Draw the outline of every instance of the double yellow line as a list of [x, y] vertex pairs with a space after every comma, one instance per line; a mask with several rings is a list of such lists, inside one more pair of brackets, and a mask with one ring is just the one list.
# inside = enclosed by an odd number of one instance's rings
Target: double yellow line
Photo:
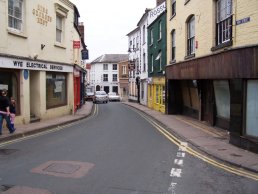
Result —
[[214, 166], [229, 172], [237, 175], [252, 179], [256, 181], [258, 181], [258, 175], [254, 173], [250, 172], [246, 170], [238, 169], [225, 164], [219, 162], [200, 153], [196, 151], [190, 147], [189, 146], [185, 146], [185, 144], [176, 137], [173, 135], [163, 127], [149, 117], [135, 110], [140, 115], [146, 120], [153, 126], [162, 134], [173, 143], [184, 150], [185, 151], [193, 156], [198, 158]]

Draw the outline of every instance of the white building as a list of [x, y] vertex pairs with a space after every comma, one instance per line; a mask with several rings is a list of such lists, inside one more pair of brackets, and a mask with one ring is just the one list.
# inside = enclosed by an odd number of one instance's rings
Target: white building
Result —
[[128, 99], [129, 101], [138, 102], [140, 101], [140, 91], [139, 89], [140, 85], [138, 84], [140, 79], [141, 68], [140, 57], [140, 48], [141, 44], [140, 39], [140, 28], [138, 27], [127, 34], [128, 38], [128, 42], [129, 48], [128, 47], [129, 59], [129, 94]]
[[146, 9], [145, 12], [140, 20], [137, 25], [139, 27], [140, 33], [140, 103], [144, 105], [147, 105], [148, 89], [148, 62], [147, 58], [148, 54], [147, 47], [148, 49], [147, 40], [147, 35], [148, 17], [148, 13], [150, 10], [151, 9]]
[[119, 62], [128, 60], [128, 55], [126, 54], [104, 54], [91, 62], [90, 75], [90, 83], [89, 87], [95, 88], [94, 89], [94, 91], [98, 91], [103, 90], [107, 92], [105, 93], [114, 92], [120, 94], [119, 75], [119, 66], [118, 64]]

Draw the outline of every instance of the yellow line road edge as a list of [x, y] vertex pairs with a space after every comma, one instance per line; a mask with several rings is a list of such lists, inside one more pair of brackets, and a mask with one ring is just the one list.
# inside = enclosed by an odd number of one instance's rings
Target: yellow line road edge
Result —
[[173, 135], [163, 127], [149, 117], [142, 113], [134, 109], [134, 111], [135, 111], [146, 120], [153, 126], [162, 134], [169, 140], [176, 145], [181, 148], [182, 148], [188, 153], [214, 166], [229, 172], [237, 175], [252, 179], [256, 181], [258, 181], [258, 175], [246, 170], [241, 170], [219, 162], [200, 153], [194, 150], [190, 147], [183, 144], [181, 143], [183, 142]]

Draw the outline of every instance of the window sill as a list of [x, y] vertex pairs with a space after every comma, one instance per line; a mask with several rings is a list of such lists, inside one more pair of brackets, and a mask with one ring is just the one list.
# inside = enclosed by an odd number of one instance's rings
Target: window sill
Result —
[[66, 47], [60, 43], [59, 42], [55, 42], [54, 46], [57, 47], [64, 49], [66, 49]]
[[185, 0], [184, 6], [185, 5], [191, 0]]
[[8, 33], [12, 35], [27, 39], [29, 37], [25, 34], [27, 33], [16, 31], [11, 29], [7, 29]]
[[185, 56], [185, 58], [183, 59], [187, 60], [193, 58], [195, 58], [195, 54], [190, 54], [192, 55]]
[[174, 60], [172, 60], [171, 59], [170, 64], [175, 64], [176, 62], [175, 58]]
[[225, 43], [223, 43], [211, 48], [211, 51], [217, 51], [217, 50], [232, 46], [233, 45], [233, 41], [231, 40]]
[[170, 18], [170, 22], [176, 15], [176, 13], [174, 13]]

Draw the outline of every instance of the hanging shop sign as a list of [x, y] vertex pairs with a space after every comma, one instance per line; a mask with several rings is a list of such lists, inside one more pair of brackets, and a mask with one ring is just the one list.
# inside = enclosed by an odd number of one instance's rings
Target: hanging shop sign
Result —
[[73, 72], [73, 66], [57, 64], [52, 64], [35, 61], [29, 61], [17, 59], [13, 59], [9, 58], [0, 57], [0, 67], [5, 68], [19, 69], [38, 70], [48, 71], [63, 72]]

